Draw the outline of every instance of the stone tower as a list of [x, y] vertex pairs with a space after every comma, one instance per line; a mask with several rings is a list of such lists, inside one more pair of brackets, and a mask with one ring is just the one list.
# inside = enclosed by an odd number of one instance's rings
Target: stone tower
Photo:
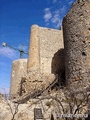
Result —
[[12, 66], [11, 80], [10, 87], [10, 99], [12, 99], [16, 98], [20, 96], [20, 86], [22, 77], [26, 75], [27, 69], [27, 59], [20, 59], [13, 61]]
[[25, 95], [25, 93], [33, 93], [36, 89], [36, 91], [39, 90], [44, 89], [51, 83], [55, 80], [55, 75], [57, 74], [61, 74], [62, 71], [64, 71], [64, 52], [63, 35], [62, 30], [58, 30], [47, 28], [40, 27], [37, 25], [33, 25], [31, 28], [30, 36], [30, 40], [29, 51], [28, 60], [24, 60], [22, 59], [14, 61], [13, 60], [12, 69], [11, 81], [10, 92], [10, 98], [16, 98], [19, 96]]
[[51, 83], [55, 80], [55, 75], [61, 73], [59, 72], [64, 71], [64, 60], [63, 47], [64, 49], [63, 40], [63, 35], [62, 30], [58, 30], [46, 28], [40, 27], [38, 25], [34, 25], [31, 27], [30, 40], [29, 56], [28, 58], [27, 69], [28, 73], [27, 74], [27, 78], [25, 78], [22, 82], [22, 94], [24, 93], [31, 92], [31, 93], [36, 90], [36, 91], [39, 90], [44, 89]]
[[[81, 86], [85, 87], [83, 88], [90, 87], [90, 0], [77, 0], [77, 2], [73, 4], [72, 8], [70, 10], [66, 16], [64, 17], [63, 24], [64, 43], [65, 53], [65, 57], [66, 79], [68, 85], [69, 83], [71, 87], [74, 86], [76, 90], [79, 90], [81, 89], [80, 85]], [[78, 89], [77, 89], [77, 85], [79, 86]]]
[[28, 72], [33, 71], [38, 69], [39, 70], [40, 61], [39, 56], [39, 50], [40, 52], [39, 45], [40, 45], [39, 42], [39, 29], [38, 25], [33, 25], [31, 28], [30, 40], [29, 51], [28, 65], [27, 67], [28, 71]]
[[[63, 50], [62, 49], [64, 48], [63, 41], [63, 35], [62, 30], [58, 30], [46, 28], [40, 27], [37, 25], [33, 25], [31, 28], [30, 39], [30, 43], [28, 63], [27, 66], [28, 72], [38, 70], [36, 69], [40, 70], [40, 73], [47, 73], [49, 74], [55, 72], [54, 68], [52, 68], [53, 64], [52, 62], [54, 62], [54, 59], [56, 56], [57, 53], [60, 60], [60, 52], [62, 53]], [[57, 61], [58, 65], [56, 65], [57, 70], [58, 69], [62, 67], [63, 70], [63, 68], [61, 62], [60, 62], [57, 57], [56, 63]]]

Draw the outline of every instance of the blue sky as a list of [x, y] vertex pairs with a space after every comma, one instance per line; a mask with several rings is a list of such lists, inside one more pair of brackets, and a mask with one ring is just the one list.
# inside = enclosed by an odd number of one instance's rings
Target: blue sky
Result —
[[[63, 18], [70, 8], [71, 4], [76, 0], [0, 0], [0, 90], [4, 90], [2, 89], [5, 88], [7, 93], [9, 86], [10, 88], [10, 81], [11, 73], [12, 61], [18, 59], [19, 59], [19, 52], [7, 47], [2, 47], [2, 42], [6, 42], [7, 44], [19, 49], [22, 43], [24, 46], [23, 50], [28, 51], [29, 40], [30, 36], [30, 29], [33, 24], [36, 24], [40, 26], [45, 27], [56, 29], [59, 29], [62, 24], [62, 20]], [[26, 58], [29, 56], [25, 55], [22, 57]]]

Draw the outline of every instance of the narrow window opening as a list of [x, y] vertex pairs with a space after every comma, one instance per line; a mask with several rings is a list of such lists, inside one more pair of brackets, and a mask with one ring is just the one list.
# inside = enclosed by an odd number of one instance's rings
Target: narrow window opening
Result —
[[84, 56], [86, 56], [88, 55], [84, 52], [82, 52], [83, 57]]

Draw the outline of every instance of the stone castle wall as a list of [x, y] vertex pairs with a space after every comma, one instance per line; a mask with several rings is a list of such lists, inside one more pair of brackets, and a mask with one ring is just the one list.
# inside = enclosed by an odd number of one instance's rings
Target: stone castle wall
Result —
[[[76, 88], [74, 89], [76, 90], [80, 90], [82, 86], [83, 87], [85, 88], [86, 86], [89, 87], [90, 85], [90, 2], [84, 1], [86, 2], [81, 1], [78, 3], [74, 3], [74, 4], [68, 13], [65, 17], [63, 21], [63, 27], [64, 39], [65, 57], [65, 65], [66, 79], [68, 85], [69, 83], [71, 87], [72, 85]], [[77, 85], [79, 85], [79, 88], [77, 89]]]
[[27, 69], [28, 69], [27, 78], [23, 80], [22, 85], [22, 94], [25, 93], [30, 92], [34, 92], [32, 91], [43, 89], [47, 87], [50, 83], [55, 80], [55, 74], [59, 74], [61, 71], [62, 69], [64, 72], [64, 62], [63, 57], [64, 59], [63, 50], [63, 37], [62, 30], [57, 30], [46, 28], [40, 27], [36, 25], [33, 25], [31, 29], [30, 42], [29, 56], [28, 60]]
[[40, 46], [39, 44], [40, 48], [40, 67], [41, 73], [53, 73], [55, 74], [59, 72], [61, 68], [62, 69], [63, 69], [63, 65], [65, 64], [61, 63], [64, 61], [62, 59], [62, 62], [60, 61], [63, 56], [62, 51], [63, 51], [62, 49], [64, 48], [63, 41], [63, 35], [62, 30], [57, 30], [46, 28], [40, 27], [39, 30], [39, 37], [40, 43], [39, 41]]
[[63, 65], [58, 60], [62, 56], [62, 52], [64, 47], [63, 42], [63, 37], [62, 30], [58, 30], [46, 28], [40, 27], [36, 25], [33, 25], [31, 29], [30, 46], [29, 52], [28, 67], [28, 71], [32, 71], [38, 69], [40, 69], [40, 73], [49, 73], [49, 74], [53, 72], [54, 71], [56, 70], [51, 70], [55, 68], [52, 68], [54, 60], [55, 60], [56, 55], [57, 53], [57, 56], [56, 61], [58, 61], [58, 62], [55, 62], [59, 65], [56, 65], [58, 70], [59, 69], [62, 67], [63, 70]]
[[[29, 54], [28, 61], [25, 66], [25, 72], [24, 69], [23, 70], [23, 72], [21, 68], [22, 64], [18, 65], [18, 61], [14, 66], [14, 62], [13, 65], [12, 72], [13, 73], [13, 69], [16, 73], [13, 77], [13, 74], [12, 74], [11, 85], [10, 94], [14, 94], [18, 95], [18, 91], [20, 96], [25, 95], [23, 94], [28, 93], [39, 90], [44, 89], [55, 80], [55, 75], [60, 74], [65, 71], [66, 80], [67, 84], [65, 85], [69, 85], [69, 88], [75, 88], [75, 91], [79, 91], [83, 88], [87, 88], [90, 87], [90, 0], [77, 0], [73, 5], [69, 12], [68, 13], [64, 18], [63, 23], [63, 32], [62, 34], [62, 30], [57, 30], [46, 28], [40, 27], [36, 25], [31, 26], [30, 43]], [[24, 71], [26, 74], [25, 76], [23, 75]], [[64, 44], [63, 41], [63, 35], [64, 37]], [[65, 61], [65, 65], [64, 66], [64, 61]], [[78, 90], [77, 88], [78, 85]], [[65, 56], [65, 60], [64, 59]]]
[[31, 93], [36, 90], [44, 89], [51, 83], [55, 80], [55, 75], [61, 73], [61, 71], [64, 71], [64, 54], [63, 35], [62, 30], [58, 30], [46, 28], [40, 27], [36, 25], [34, 25], [31, 27], [30, 40], [30, 44], [28, 60], [29, 61], [22, 59], [14, 61], [13, 60], [12, 69], [11, 81], [10, 94], [10, 98], [16, 98], [25, 94], [26, 93], [31, 92]]

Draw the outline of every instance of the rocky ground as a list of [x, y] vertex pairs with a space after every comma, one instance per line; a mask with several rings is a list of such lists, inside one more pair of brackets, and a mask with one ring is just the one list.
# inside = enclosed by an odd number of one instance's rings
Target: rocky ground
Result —
[[56, 109], [55, 105], [56, 106], [53, 99], [48, 96], [47, 97], [43, 96], [42, 98], [36, 99], [31, 99], [25, 103], [24, 104], [20, 104], [14, 103], [14, 102], [7, 99], [3, 97], [2, 96], [1, 94], [0, 99], [0, 120], [34, 120], [34, 108], [41, 108], [42, 110], [42, 112], [44, 116], [44, 120], [49, 120], [51, 119], [51, 115], [52, 111], [54, 115], [54, 119], [56, 115], [55, 116], [55, 112], [54, 110]]
[[[56, 91], [51, 92], [53, 93], [48, 93], [47, 95], [43, 94], [43, 95], [35, 99], [30, 99], [24, 103], [22, 104], [13, 102], [13, 100], [9, 100], [7, 97], [0, 94], [0, 120], [34, 120], [34, 108], [41, 108], [42, 110], [43, 117], [44, 119], [42, 120], [67, 120], [60, 118], [61, 113], [62, 114], [78, 114], [79, 111], [79, 114], [86, 114], [88, 110], [88, 106], [90, 103], [90, 94], [87, 94], [87, 91], [84, 95], [83, 91], [82, 93], [75, 93], [73, 94], [72, 92], [64, 90], [60, 89], [62, 90]], [[52, 118], [51, 115], [53, 115], [54, 119], [50, 119]], [[76, 118], [75, 120], [79, 120], [79, 119]], [[80, 120], [84, 120], [85, 120], [84, 118]]]

